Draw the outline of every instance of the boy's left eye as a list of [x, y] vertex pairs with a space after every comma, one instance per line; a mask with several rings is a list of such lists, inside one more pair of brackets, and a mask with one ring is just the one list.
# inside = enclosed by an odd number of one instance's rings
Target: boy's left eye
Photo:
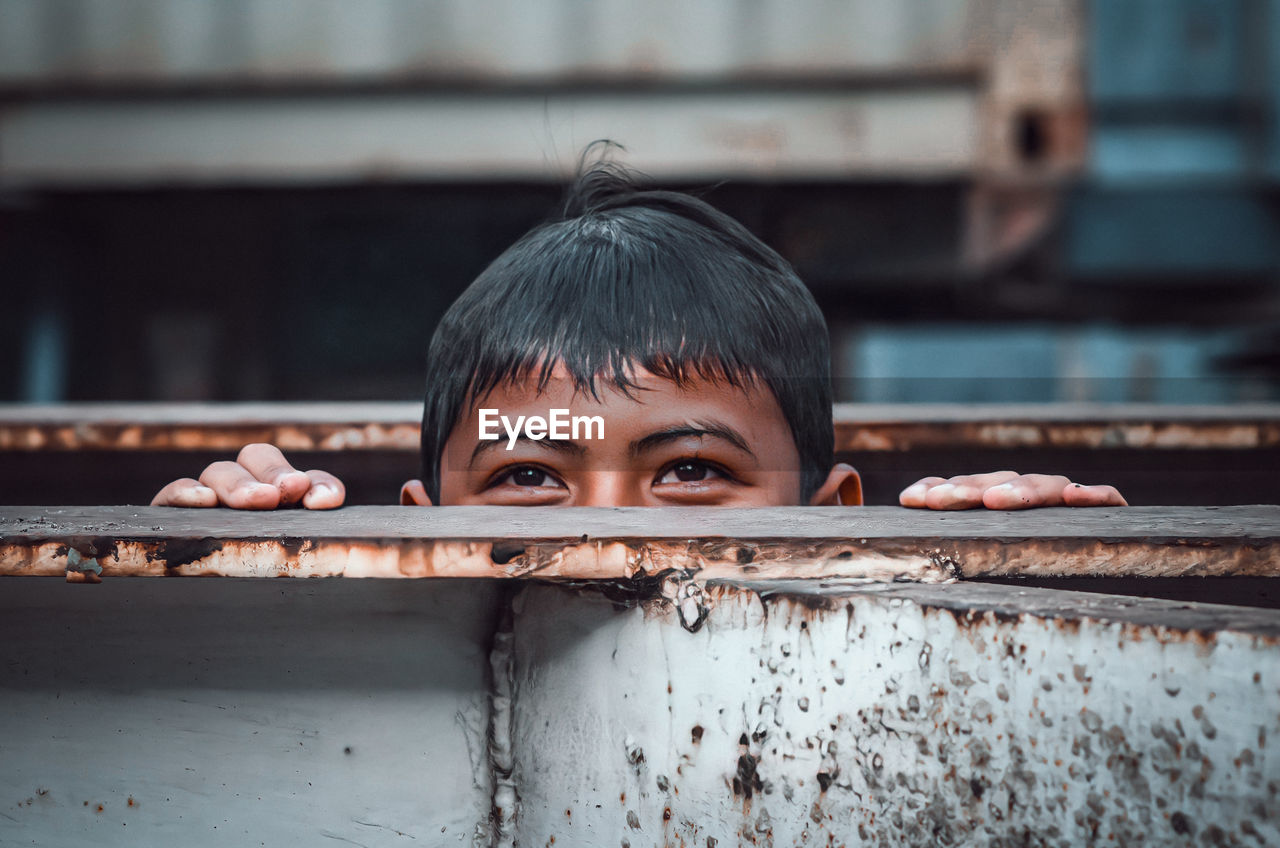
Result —
[[489, 485], [493, 487], [507, 485], [522, 488], [564, 488], [563, 484], [548, 472], [537, 466], [518, 466], [508, 470], [494, 478]]
[[515, 485], [522, 486], [540, 486], [545, 485], [548, 479], [548, 475], [539, 469], [533, 468], [523, 468], [513, 472], [509, 475], [508, 480]]
[[669, 484], [675, 484], [685, 482], [697, 482], [726, 477], [722, 472], [707, 463], [695, 460], [681, 460], [662, 473], [655, 482], [656, 485]]

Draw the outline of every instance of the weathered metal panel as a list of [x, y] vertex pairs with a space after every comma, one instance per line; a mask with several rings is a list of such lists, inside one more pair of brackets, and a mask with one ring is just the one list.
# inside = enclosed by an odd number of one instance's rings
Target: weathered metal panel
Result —
[[1225, 273], [1269, 281], [1280, 258], [1274, 247], [1279, 232], [1266, 193], [1260, 190], [1276, 134], [1274, 103], [1278, 80], [1274, 60], [1278, 6], [1273, 0], [1094, 0], [1089, 7], [1089, 92], [1094, 114], [1090, 159], [1091, 187], [1074, 198], [1066, 211], [1068, 236], [1064, 258], [1073, 276], [1133, 277], [1141, 280], [1185, 278], [1215, 284]]
[[[983, 88], [982, 157], [986, 176], [1016, 174], [1034, 177], [1046, 190], [1031, 205], [1037, 211], [1028, 217], [1026, 207], [1020, 212], [1024, 229], [1029, 219], [1054, 213], [1055, 179], [1075, 175], [1086, 160], [1088, 124], [1083, 71], [1087, 16], [1083, 0], [995, 0], [986, 4], [985, 13], [972, 35], [973, 45], [989, 62]], [[1018, 237], [1007, 229], [1011, 222], [1002, 222], [995, 209], [982, 206], [980, 197], [970, 232], [972, 258], [989, 261], [1009, 247], [1003, 238]]]
[[[422, 403], [410, 402], [356, 403], [282, 403], [175, 404], [157, 403], [117, 404], [0, 404], [0, 450], [155, 450], [178, 451], [217, 450], [235, 451], [252, 442], [268, 442], [286, 450], [419, 450]], [[1280, 422], [1280, 406], [1275, 413]]]
[[1229, 101], [1244, 93], [1247, 69], [1248, 7], [1261, 5], [1240, 0], [1094, 0], [1090, 5], [1090, 25], [1089, 80], [1092, 97], [1102, 103], [1121, 102], [1129, 105], [1162, 101]]
[[[918, 448], [1002, 448], [1209, 449], [1242, 450], [1280, 446], [1280, 404], [1242, 404], [1227, 406], [1191, 406], [1140, 404], [848, 404], [835, 405], [836, 451], [903, 451]], [[172, 451], [237, 450], [252, 442], [270, 442], [287, 451], [419, 450], [421, 403], [332, 403], [126, 404], [71, 404], [49, 405], [0, 404], [0, 451], [157, 450]]]
[[[583, 143], [603, 136], [625, 141], [636, 166], [662, 177], [762, 176], [799, 178], [996, 173], [1058, 178], [1074, 174], [1084, 160], [1086, 132], [1082, 67], [1083, 0], [951, 0], [827, 2], [823, 0], [636, 4], [623, 0], [472, 3], [378, 0], [352, 5], [324, 0], [261, 0], [219, 5], [182, 0], [142, 0], [110, 5], [78, 0], [1, 0], [0, 5], [0, 88], [29, 105], [1, 128], [8, 180], [31, 184], [312, 180], [378, 178], [556, 177], [566, 174]], [[407, 106], [369, 111], [366, 95], [396, 91], [424, 93]], [[972, 238], [975, 256], [999, 246], [986, 241], [999, 222], [983, 213]], [[613, 87], [611, 111], [565, 91]], [[140, 93], [161, 98], [149, 105], [93, 100]], [[306, 99], [236, 100], [230, 93], [307, 95]], [[90, 151], [73, 144], [79, 127], [100, 140]], [[467, 109], [426, 93], [444, 91], [465, 96]], [[191, 104], [190, 93], [217, 93], [224, 102]], [[793, 90], [785, 97], [768, 96], [781, 85]], [[696, 88], [723, 88], [699, 99]], [[564, 132], [561, 123], [575, 124], [582, 134]], [[374, 126], [381, 143], [364, 136]]]
[[1276, 244], [1280, 231], [1266, 195], [1231, 185], [1164, 184], [1140, 189], [1113, 183], [1078, 193], [1072, 200], [1066, 239], [1072, 270], [1082, 278], [1132, 277], [1149, 280], [1156, 277], [1167, 284], [1206, 275], [1269, 275], [1280, 259]]
[[962, 576], [1277, 576], [1280, 539], [1280, 506], [1068, 508], [1005, 511], [940, 512], [892, 507], [793, 507], [741, 510], [712, 507], [622, 508], [492, 507], [351, 507], [329, 512], [294, 510], [265, 512], [138, 507], [17, 507], [0, 507], [0, 574], [65, 577], [86, 582], [129, 576], [314, 577], [534, 577], [565, 580], [655, 578], [675, 571], [707, 580], [748, 576], [753, 579], [836, 578], [946, 582]]
[[[1262, 140], [1262, 173], [1265, 179], [1273, 185], [1280, 176], [1280, 125], [1273, 120]], [[1257, 29], [1268, 44], [1280, 45], [1280, 4], [1272, 0], [1264, 10]], [[1269, 83], [1264, 101], [1264, 107], [1270, 115], [1280, 114], [1280, 64], [1273, 61], [1268, 66]]]
[[0, 5], [0, 82], [14, 85], [226, 82], [385, 81], [424, 79], [502, 80], [511, 78], [662, 77], [765, 73], [923, 72], [972, 65], [971, 36], [984, 5], [973, 0], [922, 0], [909, 4], [880, 0], [839, 3], [787, 0], [707, 0], [694, 4], [667, 0], [638, 4], [624, 0], [603, 0], [586, 4], [572, 0], [484, 0], [364, 0], [356, 4], [326, 0], [240, 0], [234, 3], [207, 3], [202, 0], [122, 0], [108, 4], [85, 0], [1, 0]]
[[511, 634], [512, 761], [519, 798], [506, 831], [516, 844], [683, 845], [896, 845], [1265, 844], [1280, 842], [1280, 762], [1270, 750], [1280, 730], [1280, 615], [1196, 605], [978, 585], [817, 588], [720, 586], [702, 629], [690, 634], [670, 608], [654, 604], [622, 611], [599, 597], [551, 587], [528, 587], [517, 600]]
[[836, 404], [836, 451], [903, 451], [921, 448], [1055, 448], [1170, 450], [1192, 449], [1245, 450], [1280, 446], [1280, 405], [1246, 404], [1223, 406], [1199, 406], [1073, 403], [1024, 405], [1010, 404]]
[[[1140, 571], [1172, 559], [1204, 574], [1239, 556], [1275, 574], [1280, 507], [1045, 511], [1017, 514], [939, 514], [897, 510], [630, 510], [451, 508], [264, 514], [130, 508], [22, 508], [0, 521], [6, 553], [34, 542], [86, 548], [101, 568], [113, 559], [96, 547], [134, 536], [170, 540], [174, 560], [269, 540], [291, 558], [330, 537], [399, 556], [407, 543], [437, 544], [485, 563], [491, 576], [610, 577], [560, 586], [524, 581], [108, 581], [94, 588], [3, 576], [0, 597], [0, 840], [50, 844], [315, 844], [324, 838], [361, 844], [572, 845], [1042, 844], [1276, 841], [1280, 834], [1280, 765], [1266, 750], [1280, 729], [1280, 612], [975, 583], [867, 583], [871, 570], [850, 581], [862, 554], [913, 551], [940, 569], [990, 561], [1048, 574], [1077, 566], [1082, 549]], [[269, 575], [247, 547], [233, 573]], [[612, 571], [582, 569], [591, 549]]]
[[48, 580], [5, 578], [0, 593], [0, 843], [60, 847], [113, 845], [406, 845], [488, 845], [492, 791], [486, 755], [489, 710], [486, 659], [500, 598], [495, 582], [118, 581], [89, 589]]
[[6, 185], [99, 185], [176, 182], [195, 185], [221, 181], [320, 182], [357, 179], [561, 179], [574, 173], [583, 147], [604, 137], [625, 143], [628, 164], [656, 176], [704, 180], [719, 176], [847, 177], [857, 175], [949, 176], [963, 173], [976, 164], [977, 103], [970, 87], [940, 85], [901, 91], [639, 91], [624, 96], [591, 92], [498, 93], [482, 96], [429, 93], [409, 95], [319, 96], [278, 100], [255, 98], [32, 102], [12, 105], [0, 111], [0, 180]]

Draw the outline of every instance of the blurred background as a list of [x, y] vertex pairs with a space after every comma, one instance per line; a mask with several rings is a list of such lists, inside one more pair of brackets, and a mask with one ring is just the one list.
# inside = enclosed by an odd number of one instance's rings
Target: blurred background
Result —
[[1277, 399], [1280, 385], [1277, 188], [1280, 184], [1280, 3], [1269, 0], [594, 0], [0, 0], [0, 274], [6, 330], [0, 338], [0, 401], [418, 399], [425, 345], [442, 310], [491, 259], [553, 209], [584, 145], [605, 137], [627, 146], [621, 160], [669, 187], [698, 190], [787, 256], [814, 291], [832, 324], [839, 401], [1144, 401], [1212, 404]]

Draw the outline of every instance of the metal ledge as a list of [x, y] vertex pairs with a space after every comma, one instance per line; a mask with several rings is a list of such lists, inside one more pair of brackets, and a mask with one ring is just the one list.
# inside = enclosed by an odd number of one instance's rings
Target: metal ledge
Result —
[[988, 576], [1254, 576], [1280, 576], [1280, 506], [1043, 509], [1024, 512], [932, 512], [891, 507], [831, 508], [801, 507], [753, 509], [689, 508], [350, 507], [331, 512], [196, 510], [142, 507], [0, 507], [0, 574], [61, 576], [92, 581], [110, 576], [354, 577], [526, 577], [633, 581], [676, 570], [700, 580], [822, 578], [932, 582]]

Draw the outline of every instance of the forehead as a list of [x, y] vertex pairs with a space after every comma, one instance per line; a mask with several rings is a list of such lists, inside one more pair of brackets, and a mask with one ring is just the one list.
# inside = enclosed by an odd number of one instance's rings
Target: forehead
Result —
[[567, 409], [571, 415], [602, 416], [606, 443], [628, 442], [661, 428], [701, 421], [711, 421], [730, 426], [750, 444], [767, 445], [771, 451], [793, 442], [785, 417], [771, 390], [759, 380], [749, 380], [735, 386], [726, 381], [694, 376], [679, 383], [637, 367], [630, 374], [634, 387], [620, 388], [598, 378], [593, 392], [579, 388], [567, 370], [557, 364], [544, 386], [539, 386], [536, 376], [500, 383], [464, 410], [446, 445], [471, 450], [478, 440], [479, 409], [493, 409], [513, 419], [519, 415], [546, 415], [549, 409]]
[[564, 364], [556, 363], [545, 383], [540, 383], [536, 372], [523, 378], [501, 382], [476, 402], [491, 405], [500, 399], [511, 403], [532, 402], [545, 404], [553, 400], [561, 400], [575, 404], [605, 406], [639, 405], [659, 409], [665, 405], [685, 402], [704, 396], [741, 401], [745, 398], [774, 401], [772, 393], [757, 380], [745, 375], [736, 386], [729, 381], [694, 375], [679, 381], [657, 375], [638, 365], [628, 366], [627, 376], [631, 386], [621, 387], [605, 376], [597, 376], [592, 387], [580, 387]]

